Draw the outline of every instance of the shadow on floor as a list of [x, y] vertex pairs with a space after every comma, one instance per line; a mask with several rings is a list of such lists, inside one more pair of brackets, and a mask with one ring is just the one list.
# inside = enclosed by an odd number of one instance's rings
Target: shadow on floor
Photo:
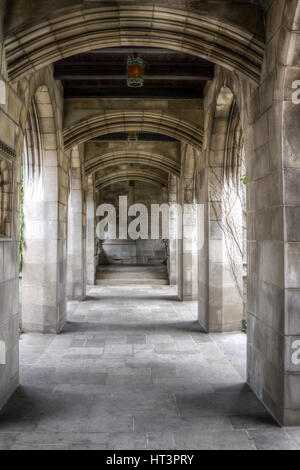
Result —
[[198, 333], [202, 335], [207, 341], [211, 341], [210, 336], [202, 328], [197, 321], [189, 322], [182, 322], [178, 321], [174, 322], [156, 322], [154, 329], [153, 324], [137, 323], [131, 322], [129, 316], [127, 323], [90, 322], [84, 322], [80, 319], [78, 322], [72, 321], [68, 321], [60, 335], [71, 332], [74, 333], [82, 331], [89, 332], [96, 332], [110, 331], [127, 332], [134, 331], [135, 333], [138, 331], [145, 332], [162, 333], [183, 332]]
[[[173, 301], [182, 303], [182, 302], [176, 294], [165, 294], [159, 295], [157, 294], [153, 296], [149, 296], [145, 294], [140, 294], [142, 295], [131, 295], [127, 297], [127, 296], [118, 295], [118, 300], [120, 303], [123, 299], [124, 300], [128, 302], [128, 300], [136, 301], [136, 300], [140, 301], [141, 300], [147, 301], [147, 300], [151, 301], [168, 302]], [[111, 295], [105, 295], [101, 294], [97, 295], [96, 294], [94, 295], [87, 295], [83, 302], [94, 301], [109, 301], [116, 300], [115, 296]]]
[[[3, 410], [0, 415], [0, 432], [25, 432], [38, 430], [48, 432], [117, 432], [117, 428], [109, 423], [118, 422], [120, 429], [124, 428], [125, 423], [134, 418], [138, 426], [143, 426], [145, 430], [151, 431], [154, 425], [161, 430], [169, 431], [169, 426], [178, 432], [184, 432], [190, 426], [197, 434], [197, 425], [202, 431], [204, 423], [212, 423], [217, 430], [217, 423], [228, 420], [228, 432], [232, 425], [237, 429], [244, 429], [268, 426], [278, 428], [277, 424], [246, 385], [234, 386], [228, 385], [218, 392], [202, 391], [200, 383], [198, 393], [194, 384], [191, 391], [176, 388], [173, 383], [158, 392], [156, 386], [153, 390], [150, 384], [141, 396], [138, 386], [134, 391], [130, 388], [105, 386], [93, 388], [93, 384], [77, 384], [58, 385], [58, 390], [53, 392], [53, 387], [45, 387], [33, 385], [20, 386]], [[175, 396], [176, 404], [170, 397]], [[103, 428], [103, 419], [106, 424]]]

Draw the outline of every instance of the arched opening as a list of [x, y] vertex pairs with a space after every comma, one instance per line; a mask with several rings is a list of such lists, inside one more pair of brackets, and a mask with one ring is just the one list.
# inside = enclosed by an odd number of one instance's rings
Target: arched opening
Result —
[[178, 186], [178, 200], [182, 209], [182, 222], [181, 237], [177, 243], [177, 248], [179, 253], [177, 266], [178, 272], [179, 298], [186, 301], [198, 301], [198, 240], [201, 222], [198, 218], [200, 214], [199, 211], [197, 188], [197, 176], [199, 160], [201, 157], [201, 152], [190, 145], [181, 144], [181, 173]]
[[[86, 144], [85, 174], [95, 176], [95, 187], [100, 196], [98, 206], [102, 201], [102, 192], [112, 192], [113, 199], [115, 198], [117, 214], [119, 210], [118, 203], [119, 196], [129, 197], [129, 191], [132, 196], [135, 192], [135, 184], [140, 188], [144, 182], [146, 188], [151, 187], [153, 204], [161, 204], [169, 202], [167, 197], [156, 198], [154, 193], [168, 192], [168, 175], [173, 175], [179, 179], [181, 166], [181, 151], [180, 142], [175, 136], [175, 130], [172, 138], [165, 135], [162, 130], [162, 125], [153, 132], [140, 132], [136, 142], [130, 142], [127, 138], [127, 133], [122, 126], [127, 125], [126, 121], [121, 122], [117, 133], [111, 133], [109, 122], [111, 116], [107, 113], [108, 118], [106, 133], [101, 133], [100, 137], [96, 136]], [[110, 255], [105, 255], [105, 250], [120, 250], [124, 249], [124, 254], [115, 255], [116, 263], [127, 259], [127, 266], [134, 260], [135, 264], [151, 266], [153, 271], [153, 264], [163, 263], [159, 270], [164, 271], [163, 284], [165, 283], [165, 267], [168, 266], [168, 276], [170, 280], [170, 272], [168, 260], [170, 240], [162, 238], [162, 230], [159, 240], [151, 240], [151, 210], [150, 197], [148, 193], [146, 204], [149, 217], [149, 240], [112, 240], [98, 241], [99, 250], [102, 254], [100, 262], [105, 264], [107, 270], [107, 263], [112, 261]], [[139, 255], [130, 257], [125, 252], [130, 249]], [[142, 204], [143, 198], [140, 193], [138, 204]], [[154, 117], [158, 120], [159, 113], [153, 112]], [[160, 225], [162, 225], [162, 214], [160, 214]], [[136, 116], [144, 114], [137, 111]], [[130, 117], [126, 116], [126, 120], [130, 121]], [[122, 192], [118, 195], [116, 194], [118, 190]], [[134, 218], [129, 216], [128, 221]], [[147, 283], [151, 282], [150, 276]]]
[[[236, 103], [232, 91], [227, 87], [223, 85], [216, 97], [208, 155], [208, 181], [207, 185], [208, 205], [208, 221], [207, 244], [203, 245], [201, 253], [208, 251], [208, 270], [205, 278], [202, 262], [204, 258], [200, 255], [200, 268], [202, 272], [202, 280], [200, 284], [200, 289], [208, 289], [208, 295], [205, 300], [199, 303], [199, 316], [200, 324], [208, 331], [238, 331], [242, 329], [243, 319], [245, 324], [245, 291], [243, 283], [243, 263], [246, 270], [246, 230], [245, 223], [246, 219], [245, 166], [242, 130]], [[246, 284], [246, 275], [244, 280]]]
[[[116, 210], [116, 231], [113, 237], [108, 234], [99, 240], [99, 261], [96, 285], [126, 285], [130, 286], [139, 285], [168, 285], [167, 266], [167, 251], [161, 228], [162, 220], [160, 220], [160, 229], [156, 239], [152, 238], [151, 228], [152, 206], [166, 204], [168, 200], [166, 181], [160, 180], [151, 172], [139, 169], [131, 173], [113, 171], [114, 177], [110, 173], [104, 180], [96, 182], [96, 189], [98, 189], [98, 222], [105, 220], [102, 216], [107, 215], [106, 210], [101, 212], [101, 205], [111, 205]], [[126, 238], [123, 233], [125, 225], [127, 234]]]
[[224, 228], [228, 226], [227, 231], [230, 242], [228, 245], [227, 250], [232, 261], [232, 271], [234, 278], [238, 279], [240, 277], [239, 268], [234, 266], [242, 257], [242, 284], [239, 288], [243, 299], [242, 331], [247, 332], [247, 283], [248, 271], [247, 248], [247, 199], [246, 188], [247, 182], [245, 149], [243, 131], [237, 103], [233, 100], [231, 107], [226, 138], [224, 162], [225, 184], [225, 193], [228, 203], [225, 211], [226, 223], [223, 222]]
[[[197, 160], [201, 155], [203, 132], [200, 123], [197, 125], [164, 112], [156, 111], [126, 111], [121, 112], [115, 111], [108, 112], [76, 122], [65, 129], [64, 134], [65, 145], [67, 149], [72, 145], [86, 142], [90, 143], [94, 141], [106, 139], [118, 133], [120, 134], [134, 128], [149, 135], [168, 136], [175, 140], [179, 148], [179, 159], [173, 161], [169, 158], [163, 158], [156, 154], [141, 153], [141, 157], [134, 157], [132, 151], [126, 155], [126, 151], [105, 154], [98, 158], [90, 158], [85, 165], [86, 174], [93, 172], [95, 176], [96, 188], [100, 190], [113, 183], [124, 181], [133, 181], [148, 182], [157, 186], [168, 186], [168, 174], [175, 174], [178, 178], [182, 168], [181, 159], [184, 151], [179, 142], [184, 142], [191, 155], [186, 161], [186, 174], [182, 174], [180, 187], [178, 184], [177, 202], [183, 208], [191, 204], [187, 195], [190, 190], [187, 186], [192, 185], [193, 199], [192, 203], [196, 209], [196, 193], [195, 189], [197, 168]], [[191, 223], [193, 238], [192, 243], [193, 247], [192, 251], [186, 254], [184, 263], [178, 263], [175, 269], [181, 271], [176, 275], [179, 285], [180, 298], [186, 300], [196, 300], [198, 287], [197, 272], [197, 224], [194, 219]], [[183, 282], [189, 292], [189, 281], [192, 281], [192, 293], [181, 294], [185, 289], [181, 286]], [[190, 245], [189, 236], [190, 230], [186, 229], [185, 236], [187, 237], [184, 250]], [[185, 214], [181, 221], [178, 219], [177, 224], [181, 224], [188, 219], [189, 215]], [[171, 243], [166, 241], [167, 257], [169, 256]], [[176, 250], [180, 250], [181, 244], [180, 242], [176, 244]], [[171, 269], [167, 261], [169, 268], [169, 279], [171, 276]], [[101, 177], [96, 175], [102, 172]]]

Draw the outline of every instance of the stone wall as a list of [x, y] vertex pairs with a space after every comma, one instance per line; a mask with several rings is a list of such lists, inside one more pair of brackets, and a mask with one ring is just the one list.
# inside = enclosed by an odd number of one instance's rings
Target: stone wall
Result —
[[294, 425], [300, 423], [300, 403], [299, 398], [300, 378], [300, 367], [298, 362], [292, 360], [295, 350], [293, 346], [300, 337], [299, 309], [300, 301], [300, 246], [299, 229], [300, 181], [299, 158], [300, 139], [299, 135], [300, 107], [292, 102], [292, 82], [300, 77], [299, 45], [300, 41], [300, 5], [298, 1], [290, 1], [274, 0], [267, 11], [265, 57], [260, 86], [251, 96], [250, 124], [247, 144], [252, 150], [247, 162], [248, 188], [248, 246], [249, 264], [248, 287], [248, 316], [249, 330], [248, 353], [248, 380], [252, 388], [281, 424]]
[[[0, 243], [0, 362], [0, 409], [14, 391], [18, 384], [19, 360], [19, 336], [18, 332], [19, 324], [19, 317], [18, 312], [19, 304], [18, 243], [17, 239], [18, 229], [18, 200], [17, 196], [18, 186], [15, 176], [16, 171], [19, 167], [16, 150], [16, 142], [18, 134], [18, 126], [22, 102], [16, 91], [17, 87], [10, 87], [6, 79], [5, 54], [3, 48], [3, 21], [6, 1], [0, 0], [0, 49], [1, 69], [0, 73], [2, 102], [0, 104], [0, 155], [1, 175], [5, 176], [6, 188], [8, 183], [10, 188], [7, 193], [7, 212], [3, 215], [1, 203], [0, 218], [6, 224], [1, 224]], [[1, 185], [0, 195], [3, 199], [3, 186]], [[4, 166], [10, 170], [3, 175]], [[3, 88], [5, 89], [2, 95]]]
[[67, 129], [79, 121], [84, 121], [99, 115], [131, 110], [131, 111], [160, 112], [181, 120], [189, 122], [193, 125], [201, 128], [203, 121], [203, 100], [199, 99], [193, 100], [157, 99], [112, 99], [78, 99], [70, 98], [65, 100], [64, 128]]

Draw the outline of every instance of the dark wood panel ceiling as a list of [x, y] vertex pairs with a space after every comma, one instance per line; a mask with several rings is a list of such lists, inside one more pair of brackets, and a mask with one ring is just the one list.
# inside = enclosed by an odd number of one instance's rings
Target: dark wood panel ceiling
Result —
[[[73, 56], [60, 61], [54, 64], [54, 78], [63, 82], [66, 98], [155, 98], [198, 99], [203, 97], [203, 89], [207, 80], [212, 79], [214, 74], [214, 68], [213, 64], [200, 58], [183, 53], [165, 49], [141, 47], [120, 47], [97, 50]], [[145, 60], [144, 86], [140, 88], [129, 88], [126, 83], [126, 65], [128, 56], [135, 52]]]

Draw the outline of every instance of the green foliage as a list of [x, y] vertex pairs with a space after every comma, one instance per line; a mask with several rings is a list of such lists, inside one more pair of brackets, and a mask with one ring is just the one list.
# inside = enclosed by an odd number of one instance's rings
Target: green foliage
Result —
[[23, 265], [23, 253], [24, 245], [25, 245], [23, 233], [24, 229], [24, 187], [23, 166], [21, 169], [20, 196], [20, 215], [19, 236], [19, 273], [23, 272], [22, 271]]
[[241, 178], [241, 182], [245, 185], [246, 185], [246, 174], [243, 174]]
[[242, 321], [242, 332], [247, 333], [247, 321], [248, 320], [244, 319]]

